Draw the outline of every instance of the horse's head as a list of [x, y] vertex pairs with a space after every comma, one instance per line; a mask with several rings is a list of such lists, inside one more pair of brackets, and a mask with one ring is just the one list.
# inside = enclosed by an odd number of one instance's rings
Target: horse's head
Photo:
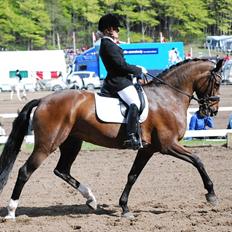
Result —
[[200, 79], [198, 79], [197, 84], [196, 92], [198, 99], [199, 106], [199, 110], [203, 115], [214, 116], [217, 114], [219, 105], [220, 98], [219, 95], [219, 90], [221, 82], [222, 79], [220, 74], [222, 66], [223, 66], [223, 59], [219, 60], [217, 64], [212, 67], [212, 66], [202, 74]]

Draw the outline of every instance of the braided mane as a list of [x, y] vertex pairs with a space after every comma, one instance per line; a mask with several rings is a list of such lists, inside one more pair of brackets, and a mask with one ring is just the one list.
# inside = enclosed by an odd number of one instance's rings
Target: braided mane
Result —
[[208, 59], [203, 59], [195, 58], [193, 59], [187, 59], [180, 62], [176, 64], [171, 66], [170, 68], [166, 69], [162, 72], [160, 73], [155, 77], [160, 78], [161, 78], [169, 72], [174, 70], [180, 66], [184, 64], [189, 63], [200, 61], [211, 61]]
[[[188, 66], [184, 65], [186, 66], [182, 66], [185, 64], [189, 64], [189, 66], [187, 67], [191, 68], [191, 64], [193, 64], [200, 61], [204, 62], [208, 61], [213, 63], [214, 62], [210, 60], [205, 58], [202, 59], [196, 58], [192, 59], [187, 59], [180, 62], [174, 65], [167, 69], [166, 69], [160, 73], [154, 78], [152, 80], [149, 84], [153, 83], [157, 86], [158, 86], [162, 83], [158, 80], [163, 79], [164, 81], [164, 79], [169, 73], [173, 73], [173, 74], [169, 80], [173, 82], [174, 81], [178, 86], [180, 83], [182, 78], [186, 78], [186, 75], [184, 75], [186, 68], [184, 71], [183, 69], [178, 73], [179, 70], [178, 70], [181, 66], [186, 67]], [[173, 72], [174, 71], [176, 72]]]

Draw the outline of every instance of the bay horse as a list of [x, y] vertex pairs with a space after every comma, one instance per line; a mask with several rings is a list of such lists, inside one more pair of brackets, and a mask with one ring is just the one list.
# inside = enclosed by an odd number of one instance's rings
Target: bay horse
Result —
[[[26, 104], [14, 121], [11, 133], [0, 157], [0, 193], [6, 183], [10, 172], [16, 159], [25, 135], [27, 131], [32, 110], [35, 107], [33, 118], [34, 139], [34, 148], [30, 156], [23, 166], [19, 170], [18, 176], [8, 207], [8, 214], [5, 219], [15, 219], [15, 213], [22, 190], [24, 186], [32, 174], [50, 154], [58, 148], [60, 149], [60, 157], [57, 165], [54, 170], [54, 173], [80, 192], [86, 200], [86, 204], [96, 210], [97, 204], [95, 197], [89, 188], [71, 176], [70, 171], [71, 167], [79, 152], [83, 141], [85, 141], [105, 147], [123, 149], [124, 140], [126, 139], [126, 128], [125, 124], [112, 123], [104, 123], [96, 117], [94, 92], [79, 90], [65, 90], [63, 91], [54, 93], [39, 99], [32, 100]], [[133, 214], [129, 211], [128, 204], [128, 200], [129, 194], [140, 173], [154, 153], [158, 152], [178, 158], [192, 164], [198, 171], [202, 179], [204, 187], [207, 191], [206, 197], [207, 201], [213, 204], [217, 204], [217, 198], [214, 191], [213, 183], [209, 177], [200, 159], [185, 148], [179, 142], [184, 136], [186, 129], [187, 110], [192, 99], [198, 101], [200, 110], [205, 114], [213, 116], [217, 114], [219, 103], [219, 90], [221, 82], [220, 71], [224, 62], [221, 60], [216, 64], [211, 61], [202, 59], [194, 59], [180, 62], [160, 74], [150, 82], [143, 85], [149, 104], [149, 109], [147, 119], [141, 124], [142, 140], [146, 142], [146, 146], [138, 150], [138, 152], [128, 176], [127, 182], [118, 203], [122, 209], [122, 215], [128, 218], [132, 218]]]

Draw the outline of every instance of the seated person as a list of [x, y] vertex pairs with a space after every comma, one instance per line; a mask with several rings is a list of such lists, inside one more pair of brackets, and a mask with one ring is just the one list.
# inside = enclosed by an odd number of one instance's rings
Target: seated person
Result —
[[228, 122], [227, 129], [232, 129], [232, 114], [230, 114]]
[[213, 118], [209, 116], [205, 116], [200, 113], [200, 111], [196, 111], [192, 116], [190, 120], [189, 126], [189, 130], [205, 130], [209, 128], [213, 128], [214, 124], [213, 126]]

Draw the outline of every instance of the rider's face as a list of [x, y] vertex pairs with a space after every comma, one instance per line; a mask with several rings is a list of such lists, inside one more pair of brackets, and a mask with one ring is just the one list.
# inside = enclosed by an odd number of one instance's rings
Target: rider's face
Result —
[[109, 27], [111, 28], [107, 29], [107, 32], [108, 36], [109, 36], [116, 41], [118, 41], [119, 37], [119, 28], [117, 27]]

